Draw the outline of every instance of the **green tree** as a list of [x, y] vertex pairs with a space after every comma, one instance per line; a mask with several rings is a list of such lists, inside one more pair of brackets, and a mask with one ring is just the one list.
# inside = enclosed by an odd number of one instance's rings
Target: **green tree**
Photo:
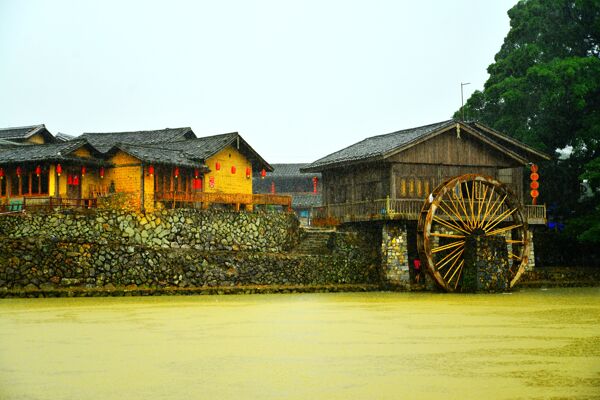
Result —
[[[595, 178], [600, 164], [600, 54], [600, 0], [522, 0], [508, 11], [511, 28], [493, 64], [488, 67], [489, 78], [481, 91], [476, 91], [467, 101], [463, 109], [467, 118], [481, 121], [534, 147], [552, 154], [558, 149], [573, 147], [569, 159], [556, 159], [541, 165], [542, 187], [540, 200], [552, 205], [553, 217], [567, 221], [571, 234], [583, 241], [600, 242], [600, 180]], [[579, 194], [580, 179], [588, 179], [595, 191], [595, 196], [581, 201]], [[460, 109], [454, 116], [460, 118]]]

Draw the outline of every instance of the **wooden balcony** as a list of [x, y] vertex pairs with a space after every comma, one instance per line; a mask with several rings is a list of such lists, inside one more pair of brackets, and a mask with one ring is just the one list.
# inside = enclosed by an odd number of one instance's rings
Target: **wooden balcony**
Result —
[[50, 196], [31, 196], [29, 197], [13, 198], [8, 204], [0, 205], [0, 213], [11, 213], [27, 211], [47, 211], [57, 209], [91, 209], [97, 207], [97, 199], [93, 198], [86, 199], [76, 198], [58, 198]]
[[238, 211], [242, 205], [247, 209], [251, 209], [255, 206], [264, 206], [268, 205], [275, 206], [281, 206], [287, 211], [291, 211], [292, 196], [274, 195], [268, 194], [214, 193], [194, 192], [196, 193], [184, 192], [157, 192], [155, 195], [155, 201], [159, 201], [168, 206], [174, 207], [186, 205], [194, 207], [208, 208], [212, 204], [232, 205]]
[[[313, 208], [312, 219], [314, 224], [334, 225], [338, 223], [372, 221], [395, 220], [418, 220], [423, 204], [423, 199], [380, 199], [376, 200], [350, 203], [336, 204]], [[523, 209], [524, 215], [530, 225], [539, 224], [546, 224], [546, 205], [525, 205]]]

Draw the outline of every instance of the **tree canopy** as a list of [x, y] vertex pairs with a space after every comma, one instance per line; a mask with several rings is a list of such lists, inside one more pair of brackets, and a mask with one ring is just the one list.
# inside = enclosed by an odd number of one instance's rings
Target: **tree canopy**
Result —
[[[541, 166], [541, 200], [548, 203], [553, 218], [566, 220], [571, 233], [583, 241], [600, 242], [600, 140], [600, 0], [522, 0], [508, 11], [511, 27], [495, 60], [488, 68], [489, 77], [482, 91], [475, 91], [463, 107], [466, 119], [478, 120], [552, 155], [558, 149], [573, 148], [567, 160], [557, 158]], [[591, 198], [579, 198], [580, 184], [585, 178], [592, 187], [595, 195]], [[455, 118], [459, 118], [462, 110], [455, 112]]]

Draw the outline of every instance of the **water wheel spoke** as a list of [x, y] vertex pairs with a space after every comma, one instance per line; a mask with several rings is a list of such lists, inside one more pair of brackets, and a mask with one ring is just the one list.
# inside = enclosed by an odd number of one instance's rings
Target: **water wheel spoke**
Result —
[[487, 232], [486, 233], [505, 220], [517, 210], [516, 208], [512, 208], [514, 209], [509, 209], [502, 213], [502, 214], [492, 221], [493, 222], [489, 224], [483, 229]]
[[525, 241], [523, 240], [506, 240], [506, 243], [515, 245], [524, 244], [525, 244]]
[[430, 236], [440, 237], [445, 238], [450, 238], [463, 239], [466, 237], [463, 235], [443, 234], [439, 233], [431, 233]]
[[440, 265], [436, 267], [437, 271], [439, 271], [445, 267], [450, 261], [459, 257], [463, 254], [464, 250], [464, 248], [458, 247], [457, 248], [443, 258], [439, 263], [443, 263]]
[[464, 245], [465, 241], [463, 239], [462, 241], [458, 241], [432, 249], [432, 253], [436, 253], [450, 249], [455, 248], [455, 247]]
[[[462, 268], [464, 264], [464, 260], [461, 260], [459, 264], [455, 269], [454, 267], [454, 271], [453, 273], [448, 280], [448, 282], [452, 282], [452, 280], [458, 271], [462, 270]], [[452, 269], [448, 270], [451, 271]]]
[[480, 228], [484, 228], [483, 227], [490, 211], [490, 209], [489, 207], [492, 199], [493, 199], [495, 192], [495, 187], [492, 187], [490, 195], [485, 208], [485, 212], [480, 222]]
[[[469, 220], [471, 221], [469, 226], [472, 230], [475, 222], [474, 209], [474, 197], [469, 188], [469, 184], [465, 182], [465, 184], [467, 195], [470, 212], [470, 216]], [[474, 185], [472, 182], [471, 189], [473, 189]]]
[[[459, 183], [454, 187], [453, 192], [453, 194], [463, 212], [464, 213], [466, 222], [465, 223], [465, 227], [471, 226], [470, 225], [469, 215], [466, 209], [466, 207], [464, 203], [464, 198], [462, 192], [462, 185], [463, 184]], [[460, 199], [459, 197], [454, 190], [455, 190], [457, 189], [460, 194]]]
[[489, 220], [489, 221], [486, 222], [485, 226], [482, 227], [482, 229], [487, 230], [488, 227], [491, 222], [496, 219], [494, 217], [496, 216], [502, 205], [506, 199], [507, 195], [506, 195], [500, 200], [496, 200], [488, 216]]
[[[446, 215], [456, 217], [456, 219], [455, 219], [451, 221], [456, 222], [458, 222], [459, 221], [462, 223], [463, 227], [466, 227], [466, 225], [459, 214], [450, 209], [451, 210], [446, 209], [446, 208], [440, 201], [440, 204], [438, 206], [443, 210]], [[456, 220], [457, 219], [458, 219], [458, 221]]]
[[511, 225], [506, 227], [500, 228], [496, 230], [489, 232], [486, 233], [486, 236], [491, 236], [495, 235], [514, 229], [518, 228], [523, 226], [523, 224], [514, 224], [516, 225]]
[[515, 259], [519, 261], [522, 261], [522, 257], [519, 256], [514, 254], [515, 253], [509, 252], [508, 254], [509, 258]]
[[461, 276], [462, 276], [464, 260], [463, 260], [459, 266], [459, 275], [458, 275], [454, 285], [454, 289], [456, 290], [460, 281]]
[[432, 219], [436, 222], [452, 230], [462, 232], [468, 235], [470, 233], [469, 232], [463, 229], [458, 226], [453, 224], [450, 222], [444, 220], [439, 217], [436, 216]]

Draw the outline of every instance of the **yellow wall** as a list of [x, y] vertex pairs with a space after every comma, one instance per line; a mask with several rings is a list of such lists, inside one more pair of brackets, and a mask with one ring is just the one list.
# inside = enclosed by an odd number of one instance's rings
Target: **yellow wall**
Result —
[[90, 158], [91, 156], [91, 154], [89, 150], [83, 147], [81, 147], [70, 154], [77, 156], [78, 157], [86, 158]]
[[[210, 173], [205, 174], [203, 187], [205, 192], [214, 193], [235, 193], [252, 194], [252, 174], [250, 174], [250, 178], [246, 178], [246, 167], [252, 167], [250, 163], [236, 148], [229, 146], [220, 152], [209, 158], [206, 161], [207, 166], [211, 169]], [[214, 177], [215, 187], [210, 187], [210, 177]], [[236, 173], [232, 175], [231, 170], [232, 165], [236, 167]], [[216, 167], [218, 161], [222, 168], [217, 172]]]
[[[115, 192], [133, 194], [132, 198], [135, 202], [136, 207], [139, 207], [140, 195], [140, 184], [141, 164], [140, 160], [119, 150], [109, 161], [114, 164], [114, 168], [107, 168], [106, 171], [103, 184], [109, 186], [114, 181]], [[149, 176], [146, 167], [144, 173], [144, 205], [146, 210], [151, 211], [154, 209], [154, 188], [153, 177]]]
[[45, 143], [45, 139], [44, 138], [40, 133], [36, 134], [27, 139], [27, 142], [35, 144], [43, 144]]

